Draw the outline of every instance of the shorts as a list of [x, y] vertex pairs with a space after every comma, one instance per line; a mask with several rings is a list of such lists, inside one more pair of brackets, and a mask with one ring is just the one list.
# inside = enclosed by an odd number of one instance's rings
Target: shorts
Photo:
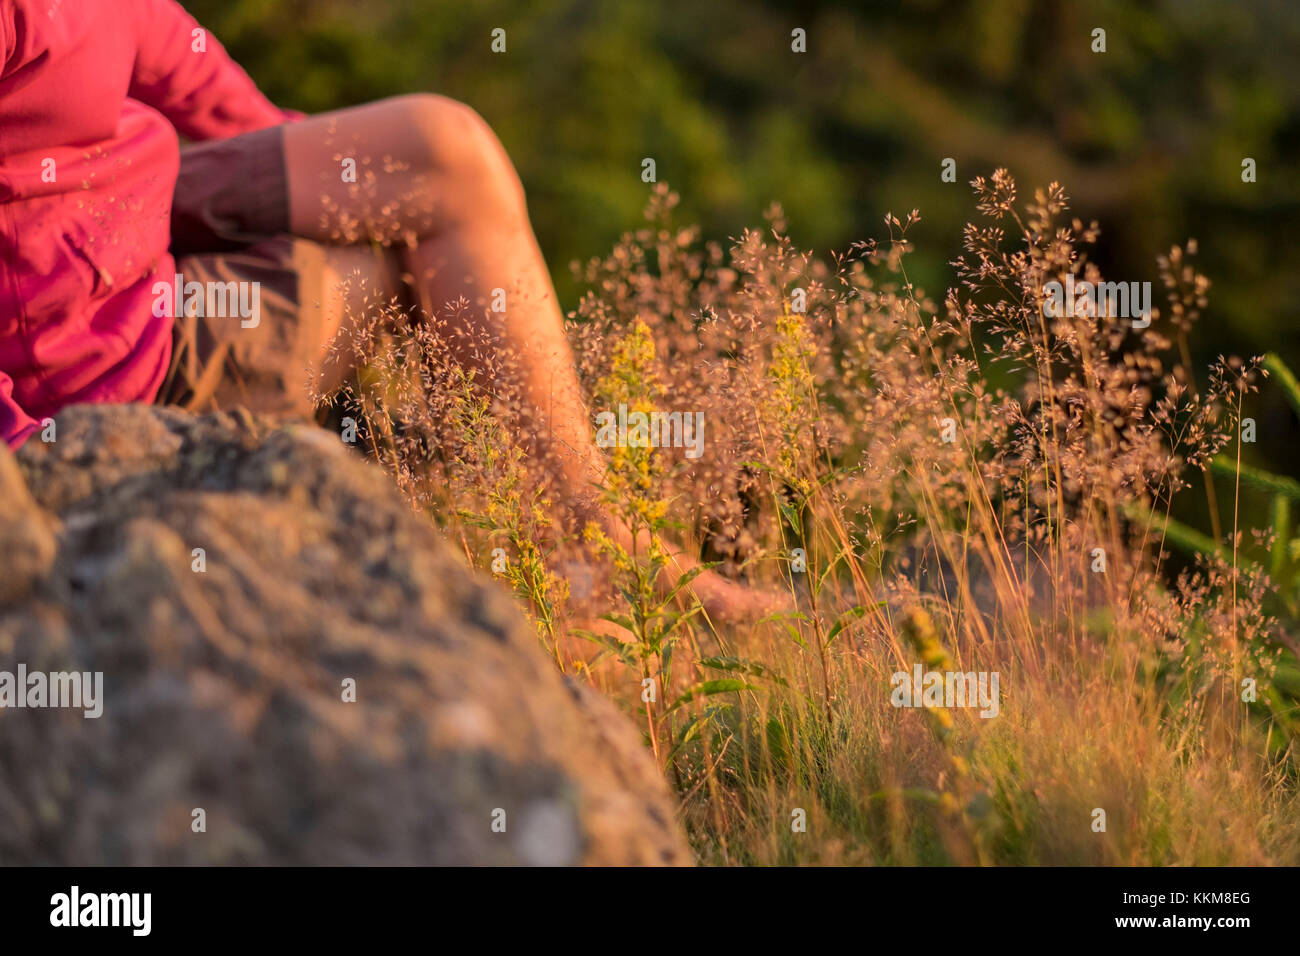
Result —
[[316, 377], [331, 339], [349, 318], [348, 313], [379, 301], [404, 298], [395, 253], [366, 246], [333, 246], [289, 236], [289, 196], [284, 152], [283, 125], [227, 139], [186, 146], [182, 151], [171, 216], [171, 250], [184, 284], [237, 283], [246, 304], [256, 303], [256, 315], [248, 319], [226, 307], [219, 316], [200, 314], [209, 310], [176, 307], [171, 363], [155, 402], [198, 411], [220, 410], [239, 405], [270, 414], [309, 416], [315, 411]]

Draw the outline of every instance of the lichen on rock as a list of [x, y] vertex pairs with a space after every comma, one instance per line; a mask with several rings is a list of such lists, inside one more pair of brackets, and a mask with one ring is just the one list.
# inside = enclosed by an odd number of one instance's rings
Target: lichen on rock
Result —
[[98, 720], [71, 709], [0, 709], [0, 864], [679, 864], [691, 861], [665, 784], [626, 719], [590, 689], [566, 682], [546, 658], [506, 593], [471, 572], [431, 526], [410, 510], [379, 469], [362, 462], [328, 432], [235, 414], [196, 417], [174, 410], [137, 406], [76, 406], [59, 416], [56, 442], [29, 441], [16, 458], [0, 448], [0, 669], [103, 672], [105, 701]]

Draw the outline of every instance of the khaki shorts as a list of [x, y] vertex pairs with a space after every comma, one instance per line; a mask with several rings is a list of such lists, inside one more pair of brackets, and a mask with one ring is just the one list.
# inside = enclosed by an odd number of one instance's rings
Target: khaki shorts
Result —
[[213, 316], [196, 314], [207, 310], [176, 308], [171, 365], [155, 401], [198, 411], [220, 410], [237, 405], [272, 414], [311, 415], [314, 410], [314, 371], [320, 369], [328, 343], [342, 322], [356, 321], [355, 311], [407, 296], [399, 281], [400, 265], [394, 252], [365, 246], [330, 246], [290, 236], [282, 126], [223, 140], [196, 144], [182, 150], [171, 221], [171, 249], [183, 283], [238, 283], [247, 304], [257, 302], [256, 316], [244, 319], [242, 313]]

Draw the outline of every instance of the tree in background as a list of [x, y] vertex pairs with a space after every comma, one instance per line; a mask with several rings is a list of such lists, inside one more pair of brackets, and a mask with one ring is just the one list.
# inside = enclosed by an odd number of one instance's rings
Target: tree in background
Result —
[[[437, 91], [469, 103], [488, 119], [510, 151], [528, 190], [534, 222], [566, 308], [577, 304], [569, 262], [598, 254], [639, 221], [649, 188], [641, 177], [643, 158], [682, 195], [681, 220], [698, 222], [710, 238], [724, 239], [757, 222], [771, 200], [783, 203], [796, 242], [826, 251], [879, 233], [882, 213], [919, 207], [926, 218], [909, 234], [918, 248], [913, 277], [928, 288], [941, 288], [952, 278], [944, 250], [964, 222], [971, 178], [1005, 164], [1026, 188], [1056, 180], [1067, 186], [1077, 216], [1102, 223], [1102, 270], [1129, 280], [1156, 280], [1155, 255], [1189, 236], [1199, 239], [1202, 269], [1214, 280], [1214, 306], [1195, 336], [1198, 365], [1219, 352], [1276, 353], [1300, 367], [1300, 338], [1288, 334], [1300, 309], [1300, 239], [1293, 227], [1300, 204], [1300, 13], [1290, 0], [1129, 3], [1124, 0], [912, 0], [874, 5], [825, 1], [797, 5], [737, 0], [602, 3], [595, 0], [475, 0], [183, 0], [278, 103], [316, 112], [410, 91]], [[1266, 390], [1258, 416], [1273, 448], [1289, 448], [1300, 438], [1284, 401]], [[1245, 157], [1257, 161], [1257, 182], [1241, 181]], [[941, 163], [956, 159], [956, 183], [941, 181]], [[506, 51], [492, 52], [491, 32], [505, 29]], [[794, 29], [806, 31], [806, 53], [792, 50]], [[1106, 30], [1106, 52], [1093, 52], [1095, 28]]]

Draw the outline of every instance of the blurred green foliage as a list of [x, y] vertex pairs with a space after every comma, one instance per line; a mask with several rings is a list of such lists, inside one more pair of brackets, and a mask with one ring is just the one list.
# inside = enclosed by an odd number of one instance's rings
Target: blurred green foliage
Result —
[[[1015, 174], [1024, 198], [1052, 179], [1064, 183], [1078, 217], [1099, 220], [1104, 234], [1097, 258], [1110, 279], [1156, 281], [1154, 256], [1190, 236], [1200, 240], [1200, 267], [1212, 278], [1211, 307], [1192, 339], [1201, 363], [1220, 352], [1275, 353], [1300, 367], [1300, 245], [1295, 228], [1300, 207], [1300, 5], [1293, 0], [990, 0], [772, 3], [761, 0], [473, 0], [183, 0], [278, 103], [315, 113], [405, 92], [436, 91], [467, 102], [488, 119], [510, 151], [528, 191], [533, 222], [567, 308], [577, 303], [568, 263], [604, 252], [622, 231], [639, 226], [648, 188], [639, 178], [643, 156], [656, 159], [658, 177], [682, 193], [682, 222], [698, 221], [709, 238], [724, 239], [757, 224], [770, 200], [783, 202], [795, 241], [822, 253], [883, 232], [882, 215], [919, 207], [925, 220], [912, 230], [920, 283], [936, 296], [952, 279], [946, 262], [958, 252], [961, 224], [974, 215], [967, 181], [1004, 164]], [[1265, 386], [1259, 400], [1260, 434], [1275, 448], [1294, 448], [1300, 435], [1284, 401]], [[957, 159], [957, 184], [939, 181], [943, 157]], [[1258, 182], [1241, 182], [1242, 158], [1257, 160]], [[791, 30], [807, 30], [807, 53], [791, 52]], [[507, 52], [491, 53], [490, 32], [507, 30]], [[1090, 51], [1095, 27], [1107, 30], [1107, 52]]]

